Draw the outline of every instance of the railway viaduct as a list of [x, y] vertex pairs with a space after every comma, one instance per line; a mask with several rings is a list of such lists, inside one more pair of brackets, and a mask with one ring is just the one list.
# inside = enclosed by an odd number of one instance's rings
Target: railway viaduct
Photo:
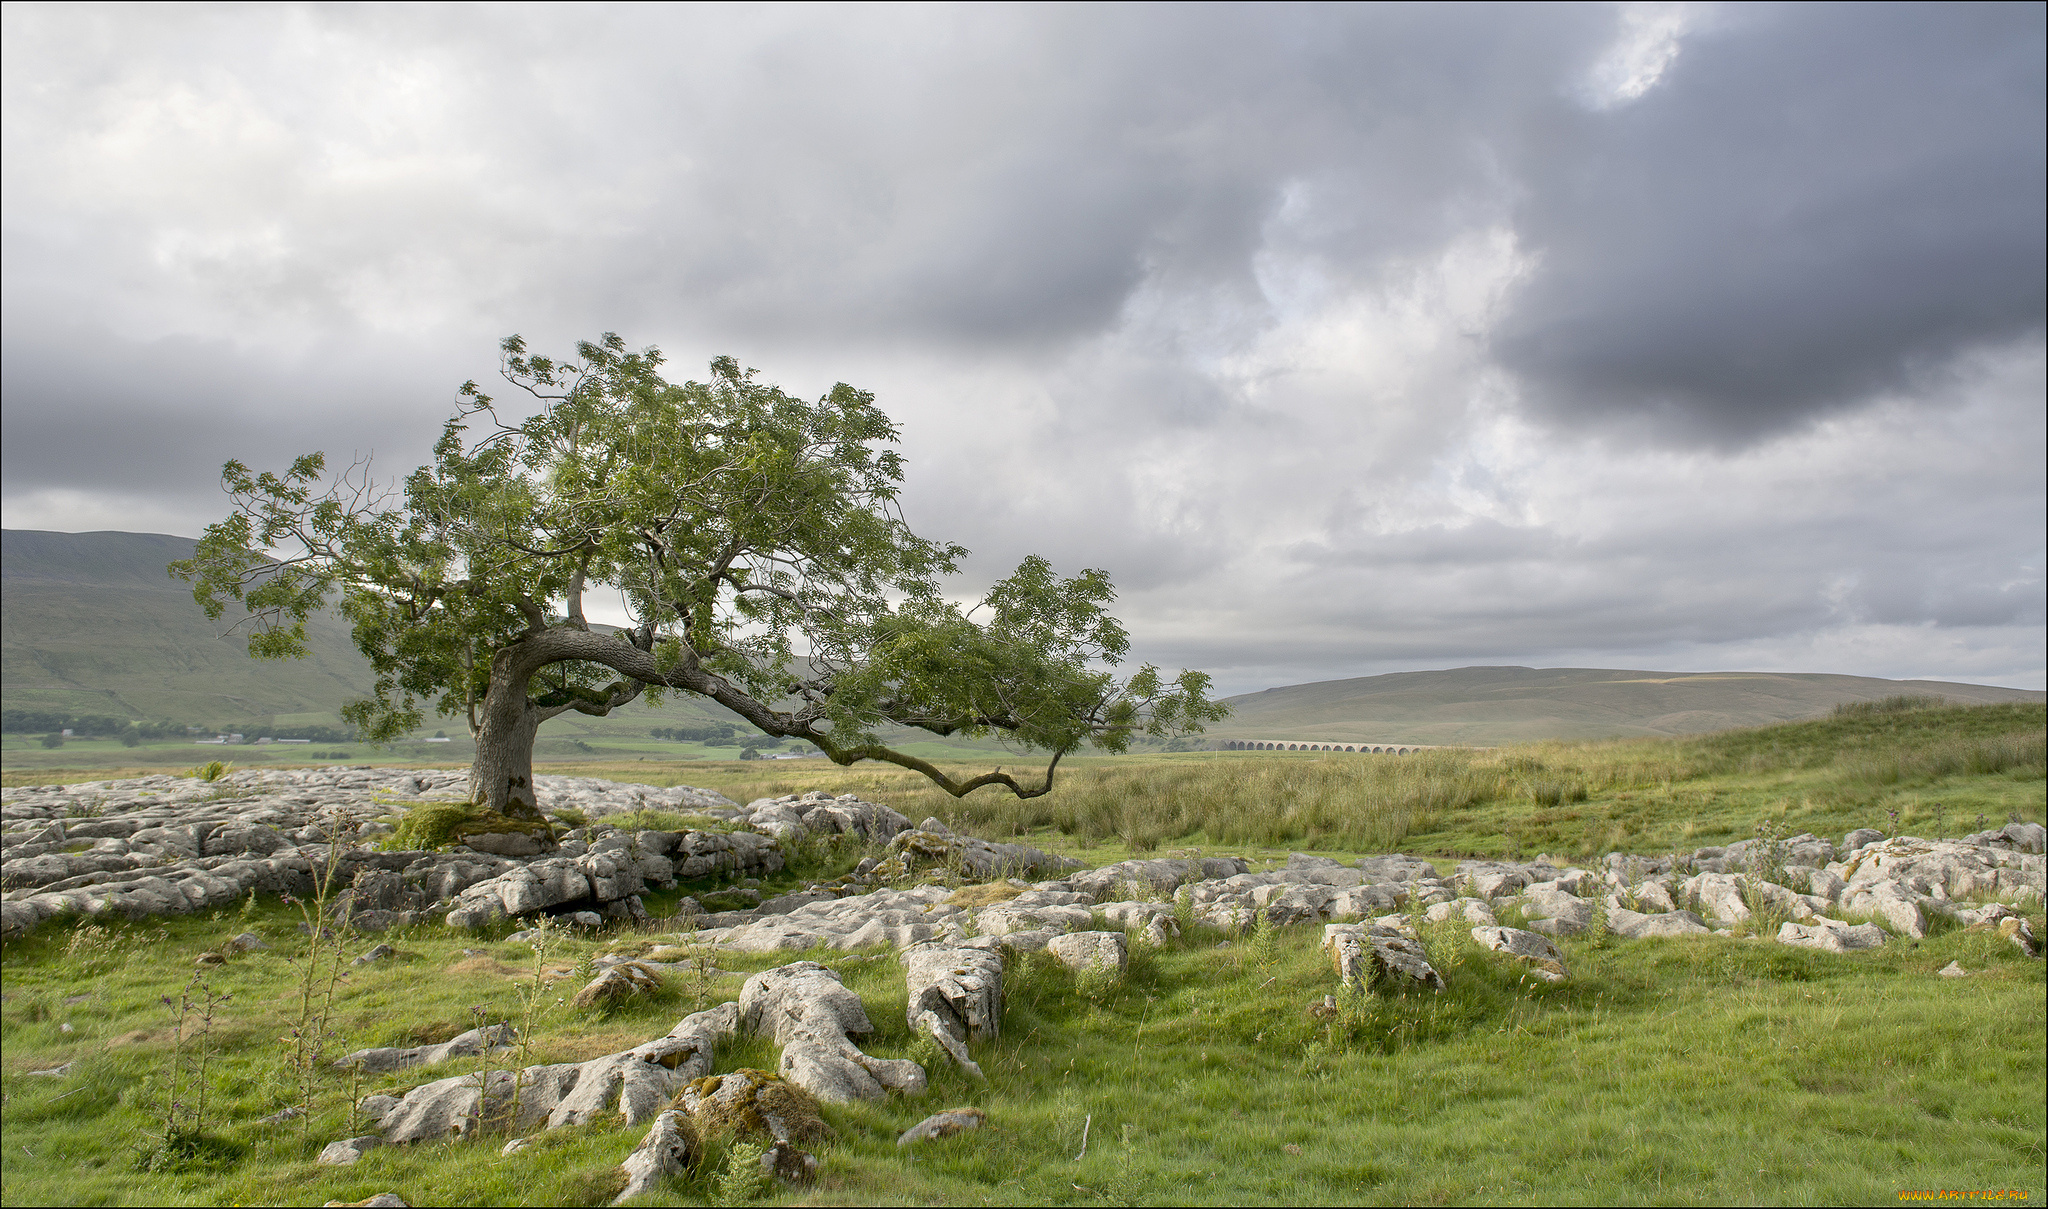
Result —
[[1219, 742], [1220, 750], [1317, 751], [1405, 755], [1427, 750], [1445, 749], [1445, 745], [1425, 745], [1398, 743], [1345, 743], [1324, 741], [1270, 740], [1223, 740]]

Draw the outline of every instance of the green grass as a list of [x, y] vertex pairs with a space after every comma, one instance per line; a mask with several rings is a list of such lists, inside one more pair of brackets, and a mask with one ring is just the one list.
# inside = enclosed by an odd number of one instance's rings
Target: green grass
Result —
[[[1064, 762], [1053, 793], [1022, 801], [992, 787], [955, 800], [912, 772], [872, 762], [843, 769], [821, 760], [744, 762], [735, 760], [536, 762], [537, 770], [663, 785], [684, 783], [715, 789], [738, 802], [817, 789], [883, 800], [915, 821], [933, 815], [973, 834], [1016, 838], [1099, 862], [1113, 853], [1145, 854], [1166, 845], [1283, 852], [1290, 849], [1407, 850], [1446, 856], [1550, 853], [1580, 859], [1615, 850], [1658, 852], [1727, 843], [1751, 835], [1759, 823], [1834, 837], [1859, 826], [1956, 836], [2016, 816], [2042, 822], [2045, 706], [2030, 703], [1845, 712], [1830, 718], [1685, 738], [1540, 743], [1493, 749], [1428, 751], [1409, 756], [1266, 752], [1189, 752], [1077, 757]], [[7, 785], [97, 779], [137, 770], [8, 770]], [[935, 761], [955, 772], [986, 770], [987, 758]]]
[[[1845, 958], [1738, 939], [1564, 944], [1575, 978], [1563, 986], [1530, 985], [1479, 951], [1461, 928], [1433, 929], [1428, 939], [1451, 984], [1447, 994], [1363, 1001], [1342, 1021], [1317, 1020], [1305, 1009], [1337, 989], [1308, 926], [1279, 931], [1268, 962], [1203, 930], [1164, 952], [1137, 949], [1127, 978], [1092, 995], [1044, 958], [1011, 967], [1004, 1037], [977, 1050], [986, 1086], [938, 1066], [926, 1098], [827, 1108], [837, 1139], [822, 1149], [823, 1181], [804, 1198], [831, 1203], [1704, 1202], [1891, 1202], [1905, 1188], [2015, 1188], [2042, 1197], [2044, 987], [2041, 967], [1993, 936], [1952, 931]], [[58, 927], [6, 946], [4, 1155], [0, 1165], [10, 1204], [315, 1203], [393, 1190], [418, 1203], [599, 1204], [607, 1175], [641, 1132], [598, 1122], [508, 1161], [491, 1138], [374, 1152], [349, 1170], [312, 1165], [317, 1147], [346, 1133], [344, 1083], [331, 1077], [308, 1141], [291, 1128], [251, 1124], [288, 1100], [275, 1055], [297, 914], [262, 906], [251, 915], [175, 920], [65, 952], [74, 930]], [[235, 997], [217, 1031], [216, 1134], [243, 1151], [238, 1160], [156, 1175], [133, 1170], [134, 1148], [151, 1125], [144, 1088], [168, 1056], [167, 1015], [155, 998], [183, 984], [195, 955], [248, 926], [276, 948], [236, 959], [211, 977]], [[524, 947], [425, 932], [393, 938], [401, 957], [350, 976], [335, 1021], [346, 1047], [413, 1043], [466, 1023], [473, 1005], [513, 1012], [513, 979], [531, 966]], [[664, 1033], [682, 1013], [738, 993], [738, 977], [673, 981], [660, 996], [601, 1017], [551, 1010], [531, 1061], [579, 1061]], [[842, 971], [878, 1026], [869, 1053], [911, 1056], [900, 968], [893, 960], [814, 954]], [[988, 1130], [904, 1153], [893, 1137], [930, 1111], [972, 1103], [989, 1111]], [[702, 1203], [712, 1195], [717, 1161], [648, 1203]], [[718, 1069], [774, 1066], [773, 1050], [756, 1039], [720, 1052]], [[569, 940], [554, 967], [640, 936]], [[362, 1091], [394, 1090], [467, 1068], [457, 1065], [370, 1082]], [[745, 972], [797, 957], [719, 955], [719, 965]], [[77, 1064], [63, 1081], [23, 1075], [67, 1060]], [[1961, 981], [1934, 976], [1951, 959], [1979, 973]], [[1082, 1123], [1092, 1116], [1087, 1157], [1076, 1163]]]
[[[1495, 749], [1427, 751], [1408, 756], [1267, 752], [1202, 752], [1080, 757], [1063, 762], [1053, 793], [1023, 801], [991, 788], [954, 800], [914, 773], [875, 763], [844, 769], [819, 761], [670, 765], [593, 763], [552, 769], [659, 784], [687, 783], [713, 788], [738, 801], [815, 789], [856, 793], [887, 803], [914, 820], [936, 815], [958, 829], [992, 838], [1015, 837], [1100, 864], [1114, 853], [1143, 855], [1165, 846], [1284, 852], [1289, 849], [1402, 850], [1449, 856], [1551, 853], [1581, 859], [1616, 850], [1656, 852], [1695, 848], [1749, 837], [1759, 823], [1834, 837], [1866, 825], [1912, 832], [1957, 835], [2006, 822], [2010, 815], [2042, 822], [2046, 706], [2027, 703], [1877, 711], [1693, 737], [1529, 744]], [[987, 762], [936, 761], [956, 773], [989, 767]]]
[[[1231, 942], [1199, 928], [1164, 952], [1138, 948], [1125, 980], [1092, 987], [1040, 959], [1012, 966], [1004, 1037], [977, 1050], [986, 1086], [936, 1067], [930, 1096], [827, 1109], [836, 1133], [809, 1201], [863, 1202], [1894, 1202], [1902, 1189], [2013, 1189], [2040, 1203], [2048, 1116], [2048, 990], [2042, 967], [1997, 938], [1939, 925], [1930, 937], [1844, 958], [1741, 937], [1564, 943], [1574, 979], [1559, 987], [1527, 984], [1448, 926], [1428, 936], [1451, 987], [1444, 995], [1356, 1002], [1335, 1022], [1306, 1010], [1336, 988], [1309, 926]], [[1179, 843], [1276, 858], [1290, 848], [1349, 856], [1390, 847], [1435, 853], [1652, 851], [1750, 836], [1760, 823], [1830, 835], [1860, 824], [1950, 834], [2043, 811], [2042, 706], [1854, 710], [1828, 719], [1685, 739], [1542, 745], [1400, 758], [1201, 752], [1080, 760], [1045, 799], [947, 798], [896, 769], [790, 761], [555, 766], [551, 771], [712, 786], [738, 800], [815, 788], [863, 795], [986, 834], [1019, 833], [1097, 864]], [[330, 1075], [310, 1135], [253, 1123], [290, 1099], [275, 1039], [288, 1028], [289, 956], [304, 945], [295, 910], [262, 903], [247, 911], [91, 930], [59, 922], [0, 950], [0, 1127], [7, 1203], [315, 1203], [393, 1190], [418, 1203], [598, 1204], [639, 1133], [597, 1122], [506, 1160], [493, 1139], [376, 1151], [348, 1170], [314, 1166], [318, 1146], [346, 1134], [346, 1085]], [[480, 939], [429, 929], [387, 937], [400, 957], [350, 974], [336, 1003], [336, 1050], [443, 1037], [484, 1012], [510, 1017], [533, 955], [499, 928]], [[171, 1052], [162, 997], [186, 985], [197, 954], [248, 928], [273, 945], [208, 973], [233, 998], [216, 1031], [216, 1161], [144, 1175], [133, 1158], [151, 1124], [149, 1084]], [[582, 1060], [665, 1033], [681, 1014], [737, 995], [740, 979], [673, 979], [660, 995], [599, 1017], [555, 1006], [543, 1016], [530, 1062]], [[901, 969], [887, 954], [720, 954], [716, 964], [741, 973], [812, 955], [843, 971], [878, 1026], [869, 1053], [910, 1057]], [[990, 1112], [985, 1131], [901, 1152], [894, 1135], [931, 1111], [965, 1104]], [[808, 844], [763, 895], [850, 867], [862, 847]], [[626, 932], [568, 939], [549, 965], [564, 972], [609, 947], [636, 953], [654, 938]], [[693, 1178], [665, 1187], [651, 1203], [702, 1203], [716, 1194], [717, 1153]], [[774, 1066], [775, 1054], [757, 1039], [720, 1052], [719, 1069]], [[1963, 980], [1935, 975], [1953, 959], [1976, 973]], [[61, 1081], [26, 1073], [74, 1061]], [[402, 1087], [464, 1068], [407, 1073]]]

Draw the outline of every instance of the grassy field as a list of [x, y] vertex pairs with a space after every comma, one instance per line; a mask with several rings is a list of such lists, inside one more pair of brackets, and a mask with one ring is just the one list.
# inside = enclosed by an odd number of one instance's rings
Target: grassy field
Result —
[[[1530, 983], [1478, 950], [1463, 927], [1424, 929], [1450, 987], [1444, 994], [1347, 1001], [1335, 1020], [1308, 1011], [1336, 986], [1309, 926], [1237, 938], [1195, 929], [1164, 951], [1138, 947], [1127, 978], [1087, 985], [1039, 960], [1012, 963], [1003, 1038], [977, 1050], [986, 1085], [935, 1066], [931, 1095], [825, 1110], [834, 1130], [817, 1187], [767, 1199], [831, 1203], [1895, 1203], [1906, 1190], [2007, 1190], [2041, 1204], [2048, 1123], [2048, 987], [2042, 967], [1995, 937], [1948, 928], [1849, 958], [1792, 949], [1749, 936], [1635, 942], [1595, 936], [1564, 942], [1573, 977], [1560, 987]], [[1169, 845], [1274, 856], [1290, 848], [1331, 854], [1658, 851], [1749, 836], [1762, 821], [1828, 835], [1866, 824], [1920, 833], [2043, 816], [2041, 706], [1855, 712], [1815, 722], [1678, 740], [1555, 745], [1401, 758], [1216, 752], [1081, 761], [1053, 795], [1025, 803], [947, 799], [885, 769], [840, 770], [818, 762], [579, 765], [552, 770], [713, 786], [738, 799], [811, 788], [852, 791], [991, 835], [1005, 828], [1100, 863]], [[393, 1190], [415, 1204], [599, 1204], [639, 1132], [596, 1123], [507, 1159], [493, 1138], [373, 1152], [347, 1170], [313, 1165], [320, 1144], [347, 1135], [350, 1094], [387, 1089], [322, 1076], [310, 1128], [256, 1123], [297, 1098], [276, 1040], [300, 1024], [292, 965], [307, 946], [292, 908], [259, 902], [246, 911], [108, 927], [50, 926], [0, 953], [5, 1198], [8, 1204], [319, 1203]], [[535, 955], [500, 931], [476, 939], [428, 929], [390, 938], [399, 956], [348, 974], [334, 1001], [328, 1052], [441, 1037], [477, 1018], [516, 1018]], [[651, 933], [625, 931], [567, 941], [547, 958], [531, 1063], [589, 1058], [665, 1033], [681, 1014], [736, 995], [744, 973], [808, 955], [841, 970], [879, 1028], [868, 1052], [910, 1057], [901, 969], [887, 954], [717, 955], [729, 976], [673, 979], [657, 997], [605, 1017], [561, 1006], [581, 959], [653, 944]], [[202, 952], [247, 929], [272, 946], [202, 971], [231, 1000], [217, 1014], [210, 1045], [209, 1151], [179, 1167], [136, 1170], [174, 1054], [169, 1008]], [[903, 1152], [894, 1135], [929, 1112], [966, 1103], [988, 1110], [989, 1129]], [[706, 1203], [722, 1193], [718, 1148], [702, 1170], [649, 1203]], [[765, 892], [848, 865], [855, 853], [820, 849]], [[750, 1041], [719, 1054], [718, 1069], [775, 1064], [770, 1048]], [[475, 1066], [407, 1073], [406, 1085]], [[63, 1079], [27, 1074], [71, 1062]], [[1970, 978], [1937, 977], [1954, 960]]]
[[[1409, 756], [1268, 752], [1195, 752], [1069, 758], [1049, 795], [1021, 801], [991, 788], [954, 800], [913, 772], [871, 762], [844, 769], [821, 760], [537, 760], [538, 771], [661, 785], [688, 784], [715, 789], [738, 801], [818, 789], [882, 800], [916, 820], [933, 815], [975, 835], [1020, 837], [1101, 863], [1169, 845], [1220, 849], [1410, 851], [1446, 856], [1550, 853], [1581, 858], [1615, 850], [1659, 852], [1725, 843], [1751, 835], [1759, 823], [1834, 837], [1858, 826], [1955, 835], [2019, 818], [2042, 821], [2045, 706], [2014, 704], [1846, 711], [1825, 719], [1681, 738], [1534, 744], [1495, 749], [1428, 751]], [[160, 765], [121, 764], [110, 741], [103, 766], [17, 767], [8, 748], [7, 785], [57, 783], [182, 769], [193, 761], [281, 749], [184, 747]], [[932, 756], [956, 773], [987, 769], [992, 761]], [[360, 762], [411, 764], [388, 753], [365, 752]]]

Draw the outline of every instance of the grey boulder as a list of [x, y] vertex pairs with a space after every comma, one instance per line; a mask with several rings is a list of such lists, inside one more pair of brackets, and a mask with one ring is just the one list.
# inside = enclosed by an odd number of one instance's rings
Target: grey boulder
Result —
[[1333, 923], [1325, 926], [1322, 948], [1343, 983], [1370, 992], [1385, 986], [1402, 989], [1412, 986], [1428, 986], [1439, 992], [1445, 988], [1444, 980], [1428, 961], [1427, 954], [1419, 942], [1383, 925]]
[[1776, 939], [1780, 943], [1840, 954], [1877, 948], [1885, 944], [1886, 932], [1875, 924], [1852, 925], [1822, 917], [1814, 917], [1803, 923], [1789, 921], [1781, 925]]
[[981, 1068], [968, 1057], [967, 1042], [991, 1040], [998, 1036], [1003, 1008], [1002, 983], [1004, 963], [1000, 954], [988, 950], [926, 944], [904, 951], [907, 996], [906, 1019], [913, 1033], [926, 1032], [969, 1074], [983, 1079]]
[[1099, 969], [1120, 977], [1128, 969], [1128, 946], [1123, 932], [1089, 931], [1071, 933], [1053, 938], [1045, 949], [1064, 965], [1078, 973]]
[[902, 1147], [915, 1142], [938, 1139], [978, 1129], [986, 1119], [987, 1113], [980, 1108], [966, 1107], [932, 1114], [903, 1132], [897, 1139], [897, 1146]]
[[1500, 927], [1478, 927], [1471, 930], [1473, 940], [1490, 952], [1501, 954], [1526, 966], [1535, 977], [1550, 983], [1562, 983], [1570, 977], [1562, 954], [1548, 938], [1531, 931]]
[[1687, 910], [1678, 910], [1657, 914], [1647, 914], [1621, 909], [1609, 911], [1609, 930], [1617, 935], [1634, 939], [1659, 939], [1711, 934], [1711, 930], [1699, 916]]
[[385, 1144], [383, 1138], [372, 1135], [331, 1142], [325, 1146], [316, 1159], [317, 1163], [325, 1165], [353, 1165], [368, 1151]]

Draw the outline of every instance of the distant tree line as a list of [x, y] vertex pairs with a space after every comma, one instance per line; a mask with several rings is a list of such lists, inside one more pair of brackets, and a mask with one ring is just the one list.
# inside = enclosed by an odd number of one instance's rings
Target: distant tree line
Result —
[[0, 730], [10, 733], [60, 732], [69, 729], [78, 737], [118, 737], [131, 733], [145, 739], [181, 737], [188, 732], [185, 724], [168, 721], [141, 721], [109, 715], [75, 715], [49, 710], [7, 708], [0, 711]]
[[137, 720], [107, 715], [72, 715], [52, 710], [8, 708], [0, 711], [0, 730], [9, 733], [41, 733], [60, 736], [68, 729], [75, 738], [109, 738], [140, 742], [184, 738], [195, 733], [210, 734], [239, 731], [252, 739], [263, 735], [276, 739], [302, 739], [317, 743], [347, 743], [356, 741], [353, 728], [329, 726], [269, 726], [259, 722], [238, 723], [225, 728], [167, 720]]

